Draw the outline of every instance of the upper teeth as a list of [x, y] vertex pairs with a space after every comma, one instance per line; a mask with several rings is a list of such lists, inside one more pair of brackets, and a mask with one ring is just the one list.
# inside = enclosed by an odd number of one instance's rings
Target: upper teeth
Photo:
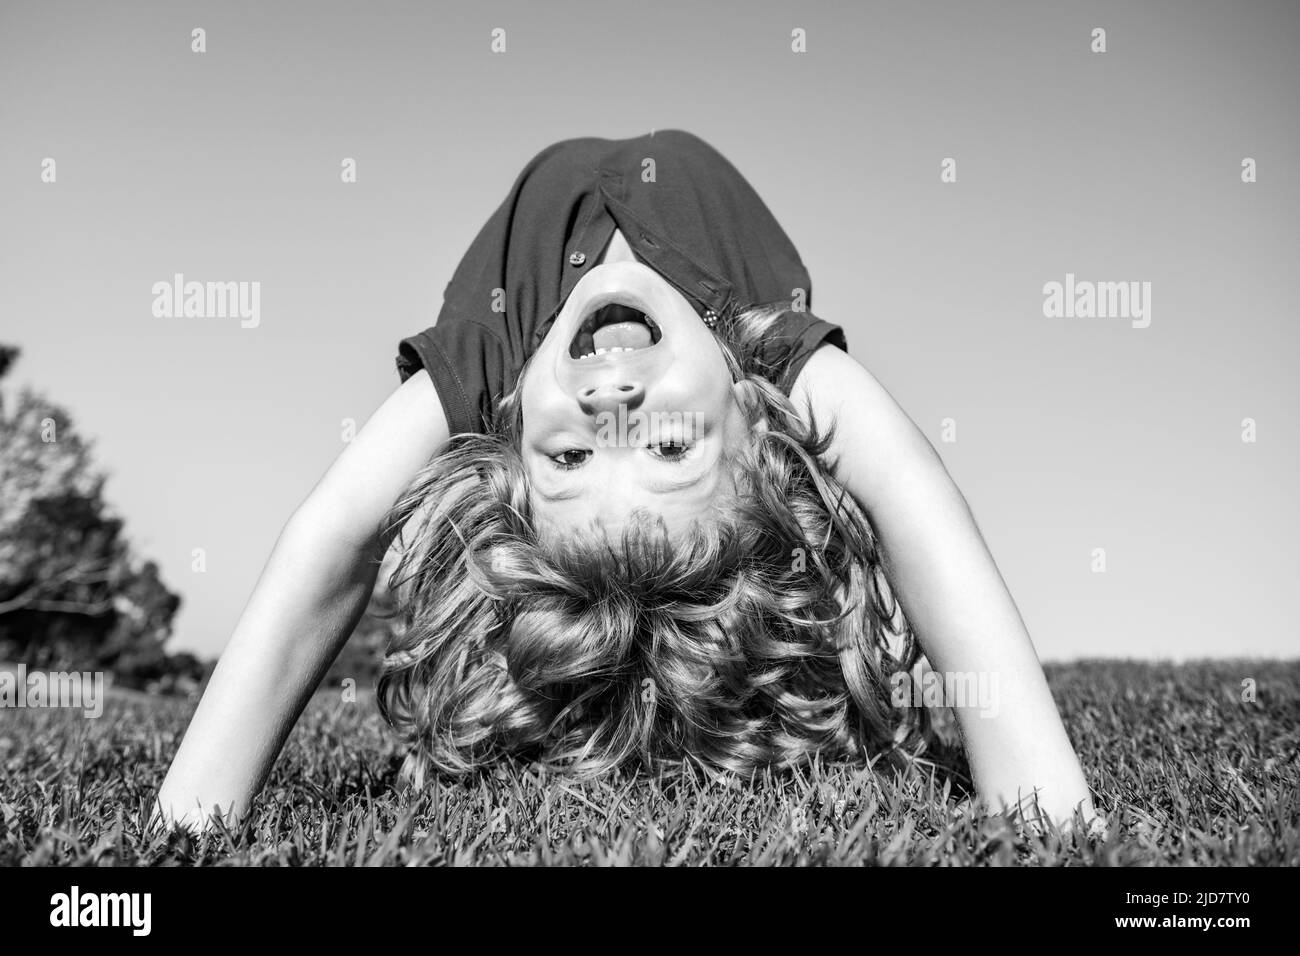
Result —
[[597, 348], [595, 351], [586, 353], [580, 356], [580, 359], [585, 359], [602, 356], [606, 354], [636, 351], [631, 347], [616, 347], [605, 347]]

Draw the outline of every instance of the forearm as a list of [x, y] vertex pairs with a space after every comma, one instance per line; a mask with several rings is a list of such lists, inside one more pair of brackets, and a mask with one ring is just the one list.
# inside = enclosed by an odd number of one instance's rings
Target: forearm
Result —
[[332, 540], [329, 521], [301, 510], [287, 523], [208, 685], [158, 796], [160, 809], [170, 819], [201, 824], [218, 805], [222, 814], [242, 815], [263, 784], [291, 728], [366, 607], [378, 571], [374, 554]]
[[933, 669], [959, 682], [973, 674], [973, 686], [984, 688], [988, 699], [962, 701], [955, 710], [978, 793], [992, 807], [1022, 805], [1037, 792], [1038, 807], [1059, 821], [1066, 821], [1080, 804], [1090, 817], [1092, 808], [1083, 774], [1063, 726], [1025, 624], [978, 529], [965, 500], [940, 465], [921, 464], [886, 484], [868, 510], [883, 545], [889, 576]]
[[376, 579], [378, 560], [394, 531], [385, 524], [389, 510], [423, 465], [449, 441], [445, 416], [429, 376], [421, 370], [393, 392], [331, 467], [285, 527], [212, 678], [159, 793], [159, 808], [167, 817], [192, 822], [205, 820], [216, 804], [226, 814], [242, 815], [263, 783], [295, 720], [363, 613]]
[[1067, 820], [1077, 805], [1092, 813], [1085, 781], [1063, 726], [1024, 623], [964, 499], [929, 442], [873, 375], [844, 353], [827, 347], [811, 357], [795, 391], [822, 422], [835, 421], [836, 475], [868, 513], [881, 542], [888, 577], [932, 667], [948, 675], [985, 675], [985, 688], [996, 688], [989, 706], [956, 709], [979, 795], [992, 805], [1015, 805], [1037, 791], [1040, 807], [1059, 820]]

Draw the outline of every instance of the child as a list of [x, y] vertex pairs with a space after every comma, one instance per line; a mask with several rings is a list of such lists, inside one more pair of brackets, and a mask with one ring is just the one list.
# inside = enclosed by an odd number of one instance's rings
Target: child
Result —
[[581, 139], [558, 143], [533, 158], [456, 269], [435, 326], [400, 343], [401, 384], [288, 521], [158, 794], [163, 814], [184, 823], [245, 812], [306, 701], [364, 609], [382, 556], [400, 531], [401, 559], [394, 577], [405, 620], [380, 679], [380, 708], [410, 744], [409, 771], [461, 773], [513, 752], [582, 774], [636, 761], [654, 766], [686, 759], [737, 771], [799, 763], [815, 754], [857, 760], [911, 746], [921, 734], [915, 708], [891, 706], [893, 678], [916, 664], [921, 647], [939, 672], [996, 675], [997, 705], [956, 709], [979, 796], [995, 808], [1036, 798], [1038, 809], [1063, 823], [1093, 808], [1025, 627], [963, 500], [929, 443], [879, 384], [848, 352], [842, 329], [812, 314], [810, 280], [794, 247], [746, 180], [703, 140], [677, 130], [625, 140]]

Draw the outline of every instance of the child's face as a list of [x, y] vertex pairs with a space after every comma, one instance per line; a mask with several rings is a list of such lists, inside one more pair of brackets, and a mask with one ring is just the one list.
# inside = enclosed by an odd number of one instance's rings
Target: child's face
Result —
[[720, 345], [687, 300], [654, 270], [636, 260], [617, 232], [605, 258], [578, 282], [532, 360], [521, 387], [523, 429], [521, 452], [530, 481], [535, 516], [550, 531], [599, 529], [612, 536], [619, 534], [637, 509], [663, 517], [671, 534], [707, 515], [733, 491], [723, 454], [743, 441], [748, 427]]

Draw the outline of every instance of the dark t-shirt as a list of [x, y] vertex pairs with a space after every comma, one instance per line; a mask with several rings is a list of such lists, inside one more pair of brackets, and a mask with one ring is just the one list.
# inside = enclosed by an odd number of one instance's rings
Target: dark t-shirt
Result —
[[562, 141], [542, 151], [527, 164], [504, 201], [476, 236], [447, 286], [437, 324], [400, 342], [397, 366], [403, 381], [423, 366], [428, 371], [445, 410], [451, 434], [484, 431], [501, 397], [514, 387], [521, 370], [549, 328], [576, 282], [596, 263], [617, 227], [637, 256], [675, 286], [700, 314], [726, 315], [744, 307], [802, 298], [804, 311], [787, 311], [772, 328], [771, 356], [781, 356], [777, 385], [788, 394], [805, 361], [824, 342], [846, 349], [843, 330], [811, 314], [811, 282], [794, 246], [755, 191], [723, 156], [698, 137], [680, 130], [666, 130], [627, 140], [585, 138]]

